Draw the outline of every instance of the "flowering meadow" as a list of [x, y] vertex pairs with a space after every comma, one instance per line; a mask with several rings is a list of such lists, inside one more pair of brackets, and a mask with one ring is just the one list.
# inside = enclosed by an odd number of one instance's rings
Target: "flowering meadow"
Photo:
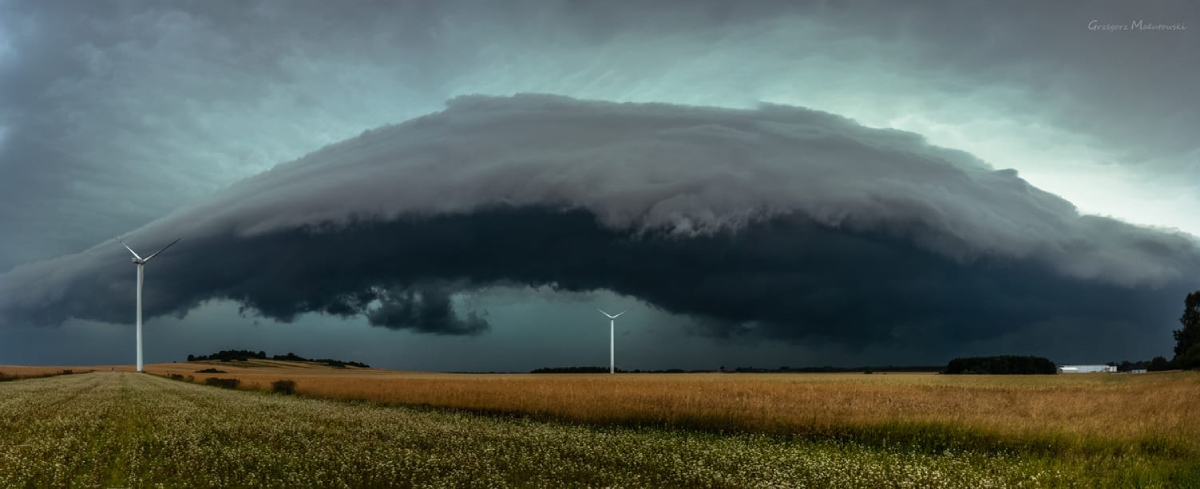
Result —
[[[99, 372], [0, 383], [0, 487], [731, 487], [916, 487], [1093, 487], [1099, 485], [1175, 486], [1181, 481], [1162, 475], [1142, 457], [1059, 463], [1053, 458], [948, 449], [936, 453], [904, 446], [866, 445], [844, 440], [789, 437], [764, 434], [554, 422], [515, 416], [489, 416], [439, 409], [386, 406], [370, 402], [321, 399], [223, 389], [135, 373]], [[1119, 470], [1091, 470], [1099, 462], [1117, 465]]]

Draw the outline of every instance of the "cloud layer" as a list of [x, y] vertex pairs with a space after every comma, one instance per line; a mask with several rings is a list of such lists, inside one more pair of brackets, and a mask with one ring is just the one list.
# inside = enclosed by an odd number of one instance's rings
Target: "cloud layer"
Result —
[[[147, 266], [146, 310], [149, 315], [183, 314], [207, 300], [233, 299], [258, 314], [285, 321], [307, 312], [366, 316], [372, 324], [439, 334], [479, 334], [489, 327], [485, 316], [452, 308], [452, 294], [495, 285], [550, 285], [566, 291], [609, 289], [696, 319], [701, 332], [719, 336], [748, 334], [785, 339], [807, 338], [863, 347], [923, 335], [954, 343], [994, 338], [1028, 328], [1093, 320], [1125, 325], [1129, 334], [1161, 325], [1200, 270], [1200, 250], [1192, 238], [1079, 214], [1070, 203], [1027, 184], [1013, 170], [997, 170], [966, 153], [931, 146], [914, 133], [866, 128], [846, 118], [800, 108], [770, 105], [748, 110], [654, 104], [622, 104], [525, 94], [510, 98], [460, 97], [442, 112], [364, 133], [235, 184], [206, 201], [151, 223], [129, 236], [135, 246], [149, 248], [178, 236], [185, 240]], [[104, 243], [82, 253], [16, 268], [0, 278], [0, 313], [8, 323], [56, 324], [70, 317], [116, 322], [129, 320], [134, 272], [115, 243]]]
[[[1200, 114], [1191, 107], [1200, 61], [1195, 55], [1200, 12], [1192, 1], [1044, 3], [933, 2], [899, 5], [892, 2], [821, 3], [764, 1], [734, 6], [723, 0], [662, 1], [633, 8], [623, 2], [537, 0], [484, 4], [477, 1], [364, 2], [347, 5], [315, 1], [176, 2], [36, 1], [0, 1], [0, 236], [0, 269], [77, 251], [119, 230], [138, 227], [241, 179], [368, 129], [438, 111], [445, 100], [464, 94], [550, 93], [586, 99], [752, 108], [760, 101], [802, 106], [848, 116], [870, 127], [888, 127], [919, 133], [938, 145], [966, 150], [1074, 202], [1085, 211], [1200, 233], [1193, 209], [1200, 207]], [[1176, 32], [1098, 32], [1087, 28], [1091, 20], [1116, 24], [1141, 20], [1192, 26]]]

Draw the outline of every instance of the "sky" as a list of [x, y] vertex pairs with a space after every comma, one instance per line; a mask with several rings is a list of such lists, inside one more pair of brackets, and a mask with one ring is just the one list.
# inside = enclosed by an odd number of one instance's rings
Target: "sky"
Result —
[[82, 365], [134, 362], [135, 270], [117, 236], [144, 256], [181, 237], [182, 241], [145, 266], [146, 362], [167, 362], [230, 348], [346, 359], [402, 370], [519, 371], [555, 365], [607, 365], [608, 320], [595, 310], [630, 311], [615, 322], [617, 366], [627, 369], [943, 364], [953, 357], [1001, 354], [1041, 355], [1060, 363], [1099, 363], [1170, 355], [1184, 296], [1200, 285], [1200, 114], [1194, 103], [1200, 8], [1189, 2], [871, 2], [837, 3], [685, 1], [192, 2], [0, 0], [0, 364]]

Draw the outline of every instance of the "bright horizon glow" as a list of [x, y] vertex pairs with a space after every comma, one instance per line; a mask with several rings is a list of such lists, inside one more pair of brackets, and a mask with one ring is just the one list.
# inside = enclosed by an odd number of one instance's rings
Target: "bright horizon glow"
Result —
[[1109, 217], [1137, 225], [1184, 232], [1200, 240], [1200, 220], [1195, 217], [1194, 209], [1200, 208], [1200, 195], [1188, 192], [1176, 182], [1153, 179], [1122, 165], [1102, 163], [1120, 158], [1089, 146], [1088, 138], [1050, 127], [1038, 126], [1022, 126], [1015, 122], [983, 118], [984, 123], [939, 120], [937, 113], [916, 113], [901, 115], [871, 108], [856, 102], [821, 104], [810, 98], [798, 99], [783, 97], [776, 103], [805, 106], [851, 118], [867, 127], [908, 131], [921, 135], [934, 145], [968, 152], [997, 169], [1014, 169], [1031, 185], [1059, 196], [1075, 205], [1081, 214]]

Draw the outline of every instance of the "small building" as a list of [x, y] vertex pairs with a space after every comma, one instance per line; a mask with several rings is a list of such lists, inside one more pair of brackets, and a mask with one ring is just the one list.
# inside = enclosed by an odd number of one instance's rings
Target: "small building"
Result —
[[1057, 367], [1060, 374], [1069, 373], [1109, 373], [1109, 372], [1113, 373], [1117, 372], [1117, 367], [1108, 365], [1063, 365]]

